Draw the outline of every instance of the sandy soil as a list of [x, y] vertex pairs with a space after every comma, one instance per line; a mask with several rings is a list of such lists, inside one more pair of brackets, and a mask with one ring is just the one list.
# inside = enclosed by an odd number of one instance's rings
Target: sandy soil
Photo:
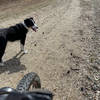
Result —
[[[0, 70], [0, 87], [8, 86], [16, 88], [16, 85], [23, 76], [27, 73], [32, 71], [38, 73], [41, 79], [42, 83], [42, 87], [50, 90], [55, 94], [54, 99], [55, 100], [94, 100], [95, 96], [95, 92], [89, 87], [88, 89], [88, 86], [94, 82], [89, 81], [88, 78], [93, 77], [94, 77], [94, 75], [91, 71], [91, 65], [93, 65], [94, 59], [97, 57], [93, 55], [94, 45], [94, 41], [91, 39], [94, 37], [93, 24], [93, 16], [94, 12], [93, 7], [92, 8], [93, 2], [90, 0], [54, 0], [50, 2], [43, 0], [36, 2], [29, 0], [27, 4], [27, 1], [25, 2], [18, 2], [10, 4], [5, 7], [4, 8], [5, 3], [0, 6], [1, 13], [0, 11], [0, 27], [7, 27], [16, 23], [23, 21], [26, 17], [32, 16], [35, 18], [37, 25], [38, 23], [39, 29], [37, 33], [36, 33], [31, 30], [29, 32], [27, 38], [25, 47], [28, 51], [28, 54], [15, 57], [18, 52], [19, 52], [20, 48], [19, 42], [9, 43], [8, 44], [4, 57], [5, 63], [5, 67], [1, 67]], [[92, 96], [88, 95], [91, 94]], [[90, 83], [89, 85], [87, 84]]]

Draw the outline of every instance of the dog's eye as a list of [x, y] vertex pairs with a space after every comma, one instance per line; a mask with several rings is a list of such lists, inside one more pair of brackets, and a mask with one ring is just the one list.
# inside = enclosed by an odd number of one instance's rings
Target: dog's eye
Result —
[[34, 25], [35, 21], [31, 19], [31, 21]]

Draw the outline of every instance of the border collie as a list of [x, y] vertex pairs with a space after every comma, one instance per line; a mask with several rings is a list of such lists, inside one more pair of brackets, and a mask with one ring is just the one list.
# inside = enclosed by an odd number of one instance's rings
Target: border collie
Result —
[[35, 23], [34, 19], [31, 17], [32, 18], [28, 18], [24, 20], [24, 22], [17, 24], [14, 26], [12, 26], [8, 28], [0, 29], [0, 66], [3, 66], [4, 64], [2, 58], [5, 52], [5, 51], [7, 44], [8, 41], [13, 42], [17, 40], [20, 40], [21, 47], [21, 51], [24, 51], [22, 52], [27, 53], [24, 49], [25, 41], [27, 33], [29, 28], [31, 28], [36, 32], [38, 28], [36, 24]]

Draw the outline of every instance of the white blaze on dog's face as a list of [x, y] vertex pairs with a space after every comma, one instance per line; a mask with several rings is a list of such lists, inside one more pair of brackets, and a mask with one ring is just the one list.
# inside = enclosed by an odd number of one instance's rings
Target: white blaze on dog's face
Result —
[[34, 20], [32, 19], [31, 18], [33, 25], [31, 28], [36, 32], [38, 28], [38, 26], [36, 25]]
[[32, 25], [32, 29], [36, 32], [38, 28], [38, 27], [35, 23], [33, 27]]

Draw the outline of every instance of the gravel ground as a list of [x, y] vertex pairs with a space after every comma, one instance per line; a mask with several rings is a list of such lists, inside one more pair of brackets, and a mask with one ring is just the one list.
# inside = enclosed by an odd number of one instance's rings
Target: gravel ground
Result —
[[[22, 21], [25, 18], [33, 15], [39, 27], [38, 33], [34, 33], [31, 29], [27, 37], [25, 48], [28, 49], [28, 54], [24, 55], [20, 55], [16, 58], [15, 56], [19, 51], [20, 50], [18, 42], [10, 43], [8, 43], [5, 54], [4, 58], [5, 62], [5, 67], [1, 67], [0, 72], [0, 87], [9, 86], [15, 88], [16, 88], [16, 85], [23, 76], [27, 73], [32, 71], [38, 73], [41, 79], [42, 83], [42, 87], [50, 90], [55, 94], [54, 99], [55, 100], [99, 100], [99, 93], [100, 89], [99, 82], [100, 84], [99, 71], [100, 71], [99, 66], [99, 49], [100, 45], [99, 40], [100, 42], [99, 35], [100, 32], [99, 27], [99, 14], [100, 8], [99, 10], [100, 5], [99, 0], [93, 0], [95, 1], [87, 0], [52, 0], [52, 2], [48, 2], [43, 0], [38, 1], [35, 6], [35, 4], [29, 0], [29, 3], [24, 2], [20, 2], [20, 7], [18, 1], [17, 3], [7, 5], [8, 9], [3, 6], [4, 5], [0, 6], [1, 13], [0, 14], [0, 27], [6, 27]], [[24, 3], [25, 3], [26, 8], [24, 10]], [[1, 10], [3, 9], [4, 11]]]

